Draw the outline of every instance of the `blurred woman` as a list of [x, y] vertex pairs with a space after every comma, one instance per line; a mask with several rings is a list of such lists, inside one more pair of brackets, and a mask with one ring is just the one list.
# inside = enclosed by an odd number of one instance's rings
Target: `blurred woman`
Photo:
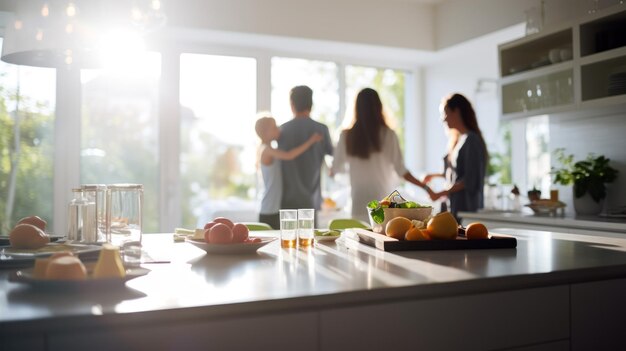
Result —
[[488, 161], [488, 154], [485, 142], [478, 124], [475, 112], [471, 104], [463, 95], [454, 94], [442, 99], [442, 120], [448, 128], [449, 147], [444, 159], [444, 173], [426, 175], [423, 181], [426, 185], [435, 177], [444, 177], [447, 182], [447, 189], [432, 195], [430, 199], [435, 200], [446, 197], [450, 200], [450, 211], [458, 219], [458, 212], [463, 211], [474, 212], [483, 207], [483, 190], [485, 174]]
[[379, 200], [393, 191], [397, 186], [398, 176], [426, 190], [432, 196], [430, 189], [423, 183], [415, 178], [405, 167], [397, 136], [386, 124], [382, 103], [377, 92], [369, 88], [365, 88], [358, 93], [356, 100], [354, 118], [352, 128], [342, 131], [337, 145], [331, 169], [331, 176], [337, 173], [345, 172], [348, 165], [351, 188], [352, 206], [352, 218], [368, 221], [367, 204], [373, 200]]

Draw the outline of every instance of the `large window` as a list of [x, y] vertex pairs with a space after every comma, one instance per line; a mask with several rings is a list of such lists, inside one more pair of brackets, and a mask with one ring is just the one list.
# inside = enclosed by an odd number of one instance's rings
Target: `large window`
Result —
[[550, 169], [549, 132], [549, 117], [546, 115], [529, 118], [526, 123], [526, 145], [527, 183], [528, 191], [532, 188], [536, 188], [542, 191], [542, 194], [549, 194], [551, 184]]
[[331, 128], [340, 124], [339, 113], [340, 102], [339, 91], [338, 68], [337, 64], [333, 62], [309, 60], [294, 58], [273, 57], [271, 64], [271, 103], [272, 113], [280, 125], [292, 118], [293, 114], [290, 107], [289, 92], [294, 86], [307, 85], [313, 90], [313, 108], [311, 114], [312, 118], [327, 125]]
[[159, 228], [158, 214], [159, 174], [158, 152], [159, 148], [158, 131], [158, 93], [161, 59], [158, 53], [143, 52], [135, 54], [132, 59], [126, 60], [122, 65], [114, 65], [110, 69], [92, 70], [83, 70], [81, 76], [82, 84], [81, 183], [139, 183], [144, 185], [143, 226], [144, 232], [157, 232]]
[[40, 68], [13, 65], [0, 62], [0, 232], [6, 234], [20, 218], [32, 215], [38, 215], [46, 220], [50, 229], [53, 225], [53, 162], [54, 142], [53, 137], [55, 101], [56, 93], [55, 89], [56, 77], [54, 69]]
[[256, 220], [255, 183], [257, 138], [254, 131], [254, 124], [256, 117], [256, 60], [251, 58], [219, 56], [196, 54], [182, 54], [180, 60], [181, 147], [180, 156], [180, 167], [183, 226], [194, 228], [219, 215], [227, 216], [238, 211], [238, 220]]
[[345, 67], [346, 83], [345, 97], [347, 102], [346, 113], [346, 120], [344, 126], [352, 120], [354, 112], [354, 102], [359, 91], [367, 87], [374, 89], [377, 91], [383, 103], [384, 111], [389, 126], [396, 131], [402, 148], [404, 149], [404, 129], [405, 107], [405, 79], [406, 73], [402, 71], [390, 69], [384, 69], [369, 67], [348, 65]]

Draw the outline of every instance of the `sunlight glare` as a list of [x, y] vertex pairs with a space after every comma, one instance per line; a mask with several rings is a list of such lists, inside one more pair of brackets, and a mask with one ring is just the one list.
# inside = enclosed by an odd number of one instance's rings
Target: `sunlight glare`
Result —
[[124, 71], [131, 71], [138, 67], [141, 67], [141, 60], [145, 51], [145, 44], [143, 38], [136, 32], [128, 30], [119, 30], [111, 30], [102, 37], [99, 47], [101, 52], [101, 59], [105, 68], [109, 70], [114, 70], [119, 72]]

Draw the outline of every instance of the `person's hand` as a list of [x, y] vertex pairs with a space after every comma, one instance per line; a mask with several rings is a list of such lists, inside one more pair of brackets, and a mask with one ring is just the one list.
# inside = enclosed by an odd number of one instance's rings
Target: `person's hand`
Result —
[[425, 189], [427, 192], [430, 198], [433, 199], [433, 198], [435, 194], [433, 191], [430, 187], [426, 186]]
[[443, 197], [447, 196], [447, 191], [440, 191], [442, 192], [434, 193], [431, 195], [431, 199], [432, 201], [436, 201]]
[[323, 135], [320, 133], [314, 133], [310, 138], [310, 139], [313, 143], [321, 141], [323, 139]]

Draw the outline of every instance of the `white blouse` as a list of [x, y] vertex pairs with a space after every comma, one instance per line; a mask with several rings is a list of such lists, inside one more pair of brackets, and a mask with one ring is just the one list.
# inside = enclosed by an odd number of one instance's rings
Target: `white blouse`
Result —
[[347, 155], [346, 140], [346, 130], [341, 133], [335, 152], [331, 170], [333, 174], [349, 171], [352, 201], [352, 217], [358, 219], [369, 222], [368, 213], [366, 207], [371, 200], [380, 200], [398, 187], [400, 180], [407, 172], [397, 136], [389, 127], [382, 130], [382, 148], [380, 152], [371, 153], [368, 159], [363, 159]]

